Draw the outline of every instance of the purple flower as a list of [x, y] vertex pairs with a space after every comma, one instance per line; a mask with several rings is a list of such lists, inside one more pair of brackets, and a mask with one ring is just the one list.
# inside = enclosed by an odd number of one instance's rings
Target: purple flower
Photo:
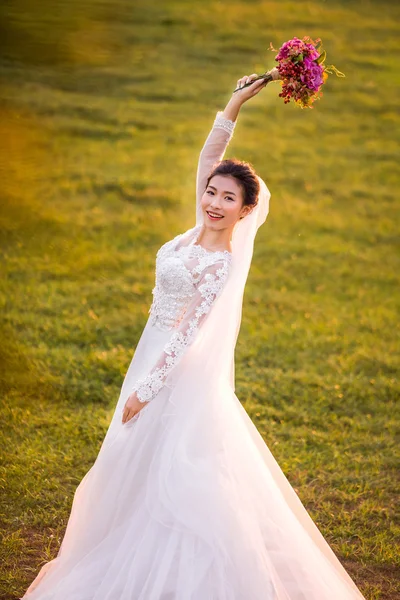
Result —
[[309, 57], [305, 57], [303, 61], [303, 70], [300, 75], [300, 79], [302, 83], [306, 84], [308, 88], [317, 91], [323, 82], [323, 76], [322, 78], [323, 68]]
[[323, 78], [322, 76], [323, 72], [323, 68], [319, 65], [317, 63], [313, 62], [311, 67], [310, 70], [310, 81], [312, 89], [316, 90], [317, 91], [322, 84], [323, 82]]
[[305, 44], [307, 51], [309, 57], [314, 60], [318, 58], [319, 54], [315, 47], [311, 44]]
[[317, 50], [317, 46], [321, 42], [320, 38], [314, 41], [308, 35], [301, 39], [295, 37], [282, 45], [274, 59], [278, 62], [278, 69], [282, 82], [282, 92], [278, 95], [283, 98], [286, 104], [292, 100], [297, 103], [302, 107], [312, 107], [312, 103], [322, 95], [320, 89], [325, 81], [327, 69], [323, 65], [316, 62], [320, 55], [321, 49]]

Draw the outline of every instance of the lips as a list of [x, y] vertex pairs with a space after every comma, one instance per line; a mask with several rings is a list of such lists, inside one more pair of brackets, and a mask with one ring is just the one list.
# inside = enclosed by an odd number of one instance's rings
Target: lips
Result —
[[210, 211], [206, 211], [207, 213], [207, 214], [211, 220], [219, 220], [223, 218], [223, 215], [218, 215], [220, 214], [216, 213]]

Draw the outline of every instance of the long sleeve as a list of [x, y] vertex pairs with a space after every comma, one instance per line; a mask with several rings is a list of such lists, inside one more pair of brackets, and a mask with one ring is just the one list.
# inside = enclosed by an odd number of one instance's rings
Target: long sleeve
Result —
[[196, 226], [202, 222], [201, 198], [205, 189], [207, 179], [214, 164], [223, 158], [227, 146], [233, 134], [236, 122], [223, 118], [223, 111], [218, 111], [211, 130], [200, 153], [197, 172], [196, 183]]
[[139, 401], [144, 402], [152, 400], [163, 386], [168, 373], [175, 367], [187, 348], [193, 341], [197, 332], [204, 321], [213, 304], [223, 288], [229, 272], [229, 260], [225, 258], [219, 259], [204, 269], [201, 276], [196, 284], [196, 290], [181, 321], [165, 346], [161, 356], [154, 367], [146, 377], [137, 381], [134, 386], [132, 392], [136, 391]]

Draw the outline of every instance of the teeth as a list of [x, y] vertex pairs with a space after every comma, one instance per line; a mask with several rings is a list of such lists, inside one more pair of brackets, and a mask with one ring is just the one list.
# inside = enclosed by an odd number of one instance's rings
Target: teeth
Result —
[[218, 217], [222, 217], [222, 215], [220, 215], [213, 213], [209, 211], [208, 210], [208, 214], [210, 214], [212, 216]]

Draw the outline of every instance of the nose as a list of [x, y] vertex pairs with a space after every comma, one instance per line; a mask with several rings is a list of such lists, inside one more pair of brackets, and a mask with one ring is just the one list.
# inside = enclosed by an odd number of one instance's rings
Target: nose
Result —
[[212, 207], [216, 207], [214, 208], [220, 207], [220, 201], [218, 196], [217, 195], [213, 195], [212, 198], [210, 205]]

